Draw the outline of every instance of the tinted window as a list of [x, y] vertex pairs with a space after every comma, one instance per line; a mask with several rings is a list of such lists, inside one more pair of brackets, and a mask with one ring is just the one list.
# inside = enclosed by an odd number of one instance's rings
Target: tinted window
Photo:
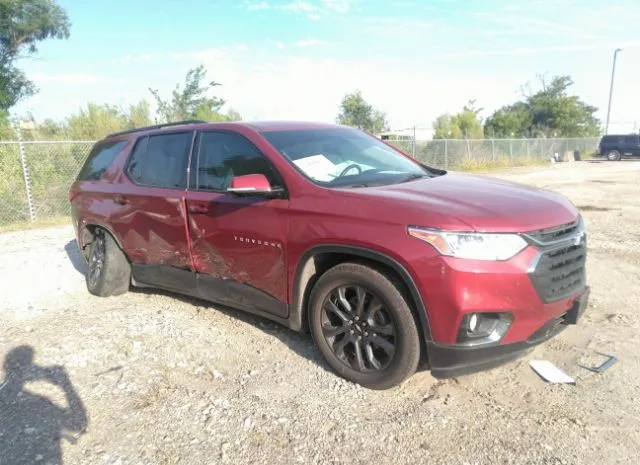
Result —
[[185, 133], [166, 134], [153, 136], [139, 140], [134, 150], [127, 168], [127, 172], [131, 180], [140, 185], [170, 188], [186, 188], [186, 171], [193, 132]]
[[114, 160], [117, 155], [126, 145], [126, 141], [119, 141], [117, 142], [109, 142], [100, 144], [95, 146], [88, 157], [79, 174], [77, 180], [99, 180]]
[[266, 158], [254, 145], [241, 135], [232, 133], [224, 133], [206, 132], [201, 135], [199, 147], [199, 155], [195, 180], [196, 188], [207, 190], [222, 191], [226, 190], [232, 177], [251, 174], [262, 174], [266, 176], [272, 187], [282, 187], [279, 177], [274, 169]]
[[636, 145], [638, 140], [638, 136], [636, 135], [627, 135], [629, 136], [625, 136], [625, 140], [624, 141], [626, 145]]
[[615, 135], [605, 135], [607, 136], [603, 136], [602, 141], [603, 144], [617, 144], [624, 143], [624, 138], [623, 136]]

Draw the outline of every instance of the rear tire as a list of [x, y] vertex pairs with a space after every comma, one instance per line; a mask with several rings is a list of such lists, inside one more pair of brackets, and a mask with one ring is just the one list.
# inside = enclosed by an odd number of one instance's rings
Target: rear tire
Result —
[[101, 228], [97, 228], [93, 235], [93, 239], [89, 246], [88, 261], [88, 269], [86, 275], [86, 282], [88, 290], [91, 294], [103, 297], [119, 295], [124, 293], [129, 290], [131, 276], [131, 270], [130, 265], [124, 253], [110, 234]]
[[607, 159], [610, 161], [620, 161], [622, 157], [621, 153], [617, 150], [612, 150], [607, 153]]
[[401, 290], [401, 284], [391, 275], [361, 264], [353, 263], [342, 263], [323, 274], [315, 285], [310, 296], [309, 316], [311, 332], [317, 346], [329, 365], [341, 376], [350, 381], [372, 389], [388, 389], [401, 383], [416, 371], [420, 357], [420, 343], [417, 325], [408, 303]]

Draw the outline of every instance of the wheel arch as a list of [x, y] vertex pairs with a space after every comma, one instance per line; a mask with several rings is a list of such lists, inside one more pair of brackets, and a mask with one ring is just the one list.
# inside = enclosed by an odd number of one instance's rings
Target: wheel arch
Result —
[[80, 235], [81, 243], [80, 249], [82, 254], [86, 254], [86, 247], [90, 244], [95, 232], [97, 228], [103, 229], [105, 231], [113, 238], [117, 245], [122, 251], [129, 262], [130, 260], [120, 240], [110, 227], [107, 226], [100, 222], [88, 222], [84, 224], [83, 223]]
[[432, 340], [430, 327], [425, 305], [414, 279], [405, 267], [395, 259], [383, 253], [370, 249], [356, 246], [340, 245], [320, 245], [309, 248], [301, 257], [295, 269], [292, 299], [290, 308], [289, 323], [291, 328], [300, 331], [308, 331], [308, 298], [315, 283], [320, 276], [329, 269], [340, 263], [356, 260], [381, 267], [394, 273], [406, 287], [412, 301], [410, 306], [417, 318], [421, 335], [421, 343], [425, 345]]

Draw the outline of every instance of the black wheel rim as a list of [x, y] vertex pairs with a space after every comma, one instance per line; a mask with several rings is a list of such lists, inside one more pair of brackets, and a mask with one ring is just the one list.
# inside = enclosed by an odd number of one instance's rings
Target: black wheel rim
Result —
[[95, 287], [98, 283], [103, 272], [105, 259], [105, 243], [103, 235], [100, 234], [95, 237], [94, 242], [89, 260], [89, 283], [91, 287]]
[[382, 300], [369, 290], [359, 285], [349, 284], [336, 287], [328, 294], [323, 303], [321, 315], [321, 325], [324, 338], [338, 360], [350, 368], [359, 372], [372, 372], [384, 370], [393, 360], [396, 349], [396, 327], [388, 310]]

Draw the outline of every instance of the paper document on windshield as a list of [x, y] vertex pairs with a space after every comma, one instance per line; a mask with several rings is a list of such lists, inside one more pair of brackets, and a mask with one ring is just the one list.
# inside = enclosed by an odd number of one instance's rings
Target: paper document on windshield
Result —
[[315, 180], [327, 182], [337, 177], [337, 166], [333, 163], [322, 154], [318, 154], [292, 161], [306, 174]]

